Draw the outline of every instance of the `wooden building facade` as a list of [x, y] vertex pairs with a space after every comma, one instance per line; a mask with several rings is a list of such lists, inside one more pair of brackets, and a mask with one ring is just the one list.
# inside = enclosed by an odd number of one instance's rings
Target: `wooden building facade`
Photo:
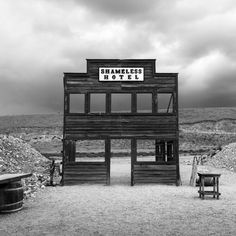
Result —
[[[155, 64], [155, 59], [130, 59], [126, 60], [108, 59], [87, 59], [87, 73], [64, 73], [64, 116], [63, 139], [63, 157], [62, 184], [66, 185], [84, 183], [99, 183], [110, 184], [111, 146], [111, 139], [127, 139], [131, 140], [131, 185], [138, 183], [149, 183], [180, 184], [178, 141], [178, 73], [156, 73]], [[104, 161], [100, 162], [96, 161], [81, 162], [77, 160], [76, 155], [81, 151], [76, 149], [76, 143], [80, 140], [103, 140], [105, 145], [104, 156]], [[143, 81], [99, 81], [99, 68], [143, 68]], [[140, 140], [154, 140], [155, 144], [155, 160], [149, 161], [141, 161], [137, 159], [137, 142]], [[113, 111], [113, 97], [118, 94], [126, 96], [130, 107], [130, 111]], [[101, 94], [105, 100], [104, 111], [100, 112], [93, 112], [91, 108], [91, 102], [94, 94]], [[139, 103], [142, 99], [143, 93], [150, 97], [151, 107], [149, 111], [145, 111], [139, 112]], [[73, 111], [71, 107], [72, 98], [78, 94], [78, 103], [82, 104], [83, 109], [77, 112]], [[168, 101], [166, 107], [160, 107], [161, 97], [168, 97]]]

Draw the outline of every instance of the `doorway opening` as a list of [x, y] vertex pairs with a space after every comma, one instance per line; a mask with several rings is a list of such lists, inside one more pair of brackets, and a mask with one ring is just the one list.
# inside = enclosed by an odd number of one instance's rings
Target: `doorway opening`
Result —
[[111, 162], [110, 175], [110, 184], [113, 185], [130, 185], [131, 179], [131, 140], [129, 139], [111, 139], [111, 157], [110, 164]]

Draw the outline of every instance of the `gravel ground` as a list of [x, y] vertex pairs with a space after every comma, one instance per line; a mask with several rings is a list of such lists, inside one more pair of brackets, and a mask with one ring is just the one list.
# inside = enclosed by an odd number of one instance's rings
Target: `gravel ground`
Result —
[[[35, 198], [26, 199], [23, 210], [16, 213], [0, 215], [0, 235], [74, 235], [172, 235], [236, 235], [236, 173], [228, 171], [224, 169], [211, 169], [219, 171], [223, 174], [220, 179], [220, 190], [221, 194], [219, 201], [210, 197], [203, 200], [198, 198], [197, 188], [188, 186], [191, 172], [191, 165], [181, 164], [181, 176], [183, 185], [179, 187], [162, 185], [141, 185], [129, 186], [130, 176], [130, 167], [128, 159], [122, 159], [113, 159], [111, 173], [111, 186], [90, 185], [55, 187], [49, 187], [38, 192]], [[188, 159], [184, 156], [184, 160]]]

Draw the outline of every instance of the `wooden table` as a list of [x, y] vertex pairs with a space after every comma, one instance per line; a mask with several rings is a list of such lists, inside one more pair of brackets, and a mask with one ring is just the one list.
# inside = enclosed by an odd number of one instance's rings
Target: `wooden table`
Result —
[[33, 174], [29, 173], [24, 173], [22, 174], [6, 174], [0, 175], [0, 185], [3, 184], [9, 183], [21, 180], [23, 178], [29, 177]]
[[[204, 172], [198, 172], [199, 180], [199, 197], [202, 199], [204, 199], [205, 195], [213, 195], [213, 197], [214, 199], [216, 195], [217, 197], [218, 200], [220, 195], [222, 194], [219, 192], [219, 177], [222, 175], [218, 173]], [[206, 191], [205, 188], [205, 178], [213, 178], [213, 184], [209, 187], [213, 187], [213, 191]]]

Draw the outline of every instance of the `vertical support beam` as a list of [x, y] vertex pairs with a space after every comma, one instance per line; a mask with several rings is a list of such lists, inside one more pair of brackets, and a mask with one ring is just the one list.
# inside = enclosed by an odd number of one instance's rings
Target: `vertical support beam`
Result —
[[179, 162], [179, 118], [178, 101], [178, 75], [176, 75], [176, 81], [175, 79], [176, 85], [176, 93], [174, 93], [173, 101], [174, 111], [176, 115], [177, 128], [176, 132], [176, 136], [177, 138], [175, 144], [175, 149], [176, 165], [177, 176], [176, 177], [176, 184], [177, 186], [181, 185], [180, 171]]
[[167, 113], [169, 113], [169, 109], [170, 109], [172, 103], [172, 107], [171, 112], [173, 112], [173, 93], [172, 93], [169, 101], [167, 109]]
[[84, 106], [85, 110], [85, 114], [88, 114], [90, 111], [90, 93], [87, 92], [85, 95], [85, 105]]
[[110, 114], [111, 112], [111, 93], [106, 93], [106, 114]]
[[178, 103], [177, 99], [178, 101], [177, 96], [177, 92], [175, 92], [172, 94], [173, 98], [173, 102], [172, 100], [173, 104], [173, 113], [177, 115], [178, 117]]
[[106, 180], [106, 184], [109, 185], [110, 185], [110, 166], [111, 150], [111, 141], [110, 137], [107, 137], [105, 140], [105, 160], [107, 169]]
[[65, 90], [66, 78], [64, 75], [64, 106], [63, 123], [63, 138], [62, 143], [63, 141], [62, 151], [63, 155], [62, 162], [62, 175], [61, 184], [64, 185], [64, 168], [66, 160], [66, 148], [65, 131], [65, 124], [66, 116], [69, 112], [70, 102], [70, 96]]
[[75, 162], [76, 145], [76, 142], [73, 140], [69, 140], [67, 146], [67, 152], [68, 158], [68, 162]]
[[[61, 175], [62, 173], [61, 177], [62, 175], [60, 183], [63, 187], [64, 183], [64, 169], [65, 155], [65, 142], [64, 138], [62, 140], [62, 152], [61, 150], [62, 156], [62, 171]], [[64, 137], [64, 130], [63, 132], [63, 137]], [[63, 126], [63, 131], [64, 129], [64, 124]]]
[[155, 89], [152, 94], [152, 113], [156, 114], [158, 110], [157, 107], [158, 109], [157, 96], [157, 90]]
[[70, 110], [69, 107], [70, 109], [70, 94], [65, 92], [64, 95], [64, 114], [68, 114]]
[[131, 141], [131, 185], [132, 187], [135, 183], [134, 176], [134, 164], [136, 163], [137, 157], [137, 140], [134, 138], [132, 138]]
[[166, 149], [167, 153], [167, 162], [173, 159], [174, 157], [174, 152], [173, 141], [167, 141], [167, 151]]
[[216, 177], [217, 193], [217, 199], [219, 199], [219, 194], [220, 196], [219, 189], [219, 176]]
[[132, 93], [131, 102], [131, 113], [136, 113], [137, 111], [137, 99], [136, 92], [134, 92]]
[[155, 161], [157, 162], [158, 161], [158, 157], [160, 154], [160, 147], [159, 143], [157, 139], [155, 139]]

